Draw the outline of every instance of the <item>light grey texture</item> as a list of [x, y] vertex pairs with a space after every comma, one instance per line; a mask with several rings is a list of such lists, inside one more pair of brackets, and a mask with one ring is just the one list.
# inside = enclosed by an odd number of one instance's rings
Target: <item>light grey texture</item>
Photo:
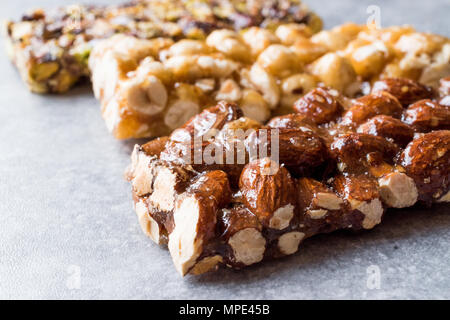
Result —
[[[29, 93], [22, 84], [17, 73], [2, 51], [0, 55], [1, 78], [0, 83], [0, 298], [67, 299], [293, 299], [439, 298], [450, 299], [450, 210], [449, 205], [390, 212], [382, 225], [371, 231], [358, 234], [340, 232], [307, 240], [296, 255], [250, 268], [239, 272], [224, 270], [206, 276], [181, 278], [174, 269], [168, 252], [154, 244], [142, 234], [132, 209], [130, 187], [122, 178], [134, 142], [118, 142], [107, 132], [99, 111], [99, 107], [88, 86], [80, 87], [63, 96], [41, 96]], [[365, 10], [369, 4], [378, 4], [381, 8], [382, 25], [409, 23], [421, 30], [449, 35], [450, 1], [310, 1], [310, 6], [324, 18], [327, 27], [348, 21], [364, 22], [367, 18]], [[35, 6], [38, 1], [0, 1], [0, 18], [17, 17], [27, 8]], [[368, 267], [373, 265], [378, 266], [381, 277], [380, 289], [368, 289]], [[40, 0], [43, 6], [75, 2]], [[71, 289], [76, 283], [77, 269], [81, 277], [79, 289]]]

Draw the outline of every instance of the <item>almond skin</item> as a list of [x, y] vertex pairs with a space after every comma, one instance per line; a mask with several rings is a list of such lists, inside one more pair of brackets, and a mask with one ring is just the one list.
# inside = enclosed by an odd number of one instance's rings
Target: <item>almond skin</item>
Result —
[[446, 130], [450, 129], [450, 107], [444, 106], [438, 103], [428, 99], [422, 100], [410, 105], [403, 115], [403, 122], [413, 127], [416, 132], [428, 132], [434, 130]]
[[272, 128], [287, 129], [294, 129], [305, 128], [314, 131], [318, 129], [316, 125], [308, 116], [297, 113], [293, 113], [287, 115], [279, 116], [271, 119], [265, 126]]
[[287, 129], [298, 129], [304, 131], [310, 131], [321, 137], [326, 144], [330, 139], [332, 139], [330, 134], [326, 127], [322, 126], [318, 126], [309, 118], [307, 116], [296, 113], [280, 116], [271, 119], [265, 126], [270, 128]]
[[231, 190], [228, 179], [227, 175], [225, 172], [218, 170], [208, 171], [198, 176], [187, 189], [186, 192], [190, 193], [195, 194], [204, 201], [213, 201], [216, 207], [222, 207], [228, 204], [231, 200]]
[[336, 120], [343, 108], [338, 101], [339, 94], [336, 90], [328, 88], [316, 88], [308, 93], [297, 101], [294, 105], [294, 110], [298, 113], [305, 116], [318, 125], [327, 123]]
[[298, 205], [302, 224], [306, 225], [304, 232], [308, 235], [312, 233], [327, 233], [346, 226], [345, 219], [343, 215], [346, 207], [343, 200], [332, 190], [324, 184], [311, 178], [301, 178], [296, 181]]
[[[299, 174], [303, 174], [307, 173], [323, 164], [328, 157], [327, 149], [323, 141], [318, 135], [311, 131], [304, 131], [300, 129], [286, 129], [268, 128], [253, 132], [246, 140], [246, 146], [249, 154], [252, 154], [251, 148], [262, 148], [267, 150], [267, 156], [272, 156], [272, 149], [275, 153], [273, 146], [272, 133], [278, 133], [279, 153], [279, 162], [287, 167], [294, 173]], [[259, 152], [260, 149], [253, 149]], [[258, 154], [260, 159], [262, 156]]]
[[350, 108], [343, 116], [340, 125], [352, 127], [356, 127], [374, 116], [383, 114], [392, 116], [398, 118], [401, 116], [403, 109], [399, 101], [392, 95], [386, 92], [379, 92], [364, 96], [355, 100]]
[[414, 179], [419, 193], [419, 200], [429, 203], [436, 201], [443, 196], [449, 191], [450, 183], [450, 130], [443, 130], [428, 133], [410, 142], [401, 155], [398, 163], [404, 167], [407, 175]]
[[231, 192], [226, 173], [219, 171], [209, 171], [198, 176], [184, 193], [179, 196], [172, 217], [174, 226], [169, 235], [168, 247], [176, 268], [179, 272], [183, 276], [189, 272], [201, 258], [202, 254], [210, 241], [215, 238], [217, 218], [217, 211], [231, 200]]
[[[344, 215], [345, 219], [349, 225], [347, 226], [355, 230], [362, 229], [371, 229], [381, 222], [384, 211], [380, 198], [377, 181], [369, 176], [365, 175], [339, 175], [333, 179], [333, 186], [338, 193], [347, 203], [350, 211]], [[361, 214], [363, 215], [363, 219], [361, 221]]]
[[268, 158], [251, 161], [244, 169], [241, 175], [239, 185], [243, 198], [244, 203], [251, 212], [257, 216], [260, 221], [264, 226], [268, 227], [275, 211], [288, 205], [295, 205], [295, 187], [290, 174], [286, 168], [279, 166], [275, 173], [270, 171], [269, 167], [278, 165]]
[[406, 107], [418, 100], [432, 98], [434, 94], [433, 90], [430, 88], [412, 80], [407, 79], [393, 78], [388, 78], [375, 82], [373, 86], [372, 91], [374, 93], [382, 91], [388, 92], [397, 98], [404, 107]]
[[165, 136], [167, 137], [160, 137], [153, 140], [141, 146], [143, 150], [147, 155], [152, 156], [159, 156], [161, 153], [165, 148], [166, 144], [169, 140], [169, 137]]
[[411, 127], [404, 123], [400, 120], [389, 116], [383, 115], [379, 115], [370, 119], [358, 127], [357, 132], [362, 133], [373, 135], [385, 138], [391, 140], [399, 146], [404, 147], [413, 139], [414, 135], [414, 131]]
[[239, 204], [229, 209], [224, 209], [219, 213], [218, 222], [218, 229], [221, 235], [221, 238], [227, 245], [224, 250], [226, 252], [225, 256], [226, 262], [236, 268], [242, 267], [256, 263], [262, 260], [266, 251], [266, 247], [267, 241], [262, 232], [263, 228], [257, 217], [252, 213], [243, 205]]
[[190, 120], [179, 129], [174, 131], [171, 136], [171, 140], [179, 141], [185, 138], [191, 138], [203, 136], [213, 129], [220, 130], [223, 128], [226, 123], [236, 120], [243, 116], [243, 112], [236, 104], [223, 101], [220, 101], [216, 106], [205, 109], [204, 111], [190, 119]]
[[257, 217], [242, 204], [238, 204], [230, 209], [223, 209], [219, 216], [219, 222], [218, 222], [220, 234], [222, 234], [222, 237], [227, 240], [236, 233], [244, 229], [249, 228], [254, 228], [262, 232], [262, 226]]
[[366, 173], [370, 167], [373, 167], [382, 164], [383, 162], [392, 163], [394, 158], [399, 150], [397, 145], [381, 137], [363, 133], [350, 133], [335, 139], [331, 146], [332, 155], [336, 158], [341, 172], [360, 173]]

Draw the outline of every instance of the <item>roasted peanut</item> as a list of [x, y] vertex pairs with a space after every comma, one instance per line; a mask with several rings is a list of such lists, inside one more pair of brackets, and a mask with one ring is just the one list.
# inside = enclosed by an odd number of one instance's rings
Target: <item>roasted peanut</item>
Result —
[[239, 102], [239, 106], [240, 106], [244, 115], [245, 116], [260, 122], [265, 122], [270, 118], [271, 112], [270, 108], [269, 108], [268, 104], [261, 94], [255, 90], [249, 89], [245, 89], [242, 93], [242, 97]]
[[261, 28], [255, 27], [251, 27], [243, 33], [243, 39], [246, 44], [250, 47], [251, 53], [253, 56], [257, 56], [266, 48], [270, 45], [276, 43], [280, 41], [271, 31]]
[[279, 77], [285, 77], [295, 73], [301, 69], [301, 63], [296, 54], [288, 47], [281, 45], [277, 44], [273, 44], [266, 48], [259, 56], [257, 60], [257, 63], [268, 72], [273, 75]]
[[275, 34], [281, 41], [285, 45], [290, 45], [294, 44], [299, 41], [309, 38], [312, 34], [311, 30], [306, 26], [299, 24], [291, 23], [289, 24], [285, 24], [281, 25], [276, 29]]
[[324, 45], [312, 42], [310, 39], [303, 38], [305, 39], [298, 39], [290, 48], [297, 56], [302, 64], [305, 65], [310, 63], [314, 61], [323, 55], [328, 51]]
[[370, 77], [374, 76], [380, 73], [383, 69], [388, 59], [389, 55], [389, 50], [383, 42], [379, 41], [370, 44], [361, 46], [353, 51], [350, 55], [350, 60], [352, 65], [354, 69], [357, 74], [365, 79], [370, 79]]
[[248, 52], [249, 50], [248, 46], [244, 43], [239, 34], [231, 30], [225, 29], [220, 30], [215, 30], [207, 37], [206, 42], [207, 45], [214, 48], [218, 51], [223, 53], [227, 56], [233, 59], [238, 60], [249, 60], [249, 56]]
[[315, 88], [317, 81], [314, 77], [305, 73], [300, 74], [296, 74], [284, 79], [281, 84], [282, 93], [281, 106], [286, 109], [291, 109], [295, 102], [305, 94]]
[[334, 88], [341, 92], [345, 93], [349, 89], [350, 85], [354, 84], [356, 79], [356, 74], [351, 64], [348, 59], [339, 55], [335, 53], [328, 53], [323, 56], [314, 62], [311, 67], [311, 73], [317, 77], [327, 86]]
[[249, 80], [256, 90], [260, 92], [268, 104], [271, 109], [275, 109], [280, 99], [280, 89], [274, 76], [273, 76], [256, 63], [251, 68], [248, 74], [249, 76]]

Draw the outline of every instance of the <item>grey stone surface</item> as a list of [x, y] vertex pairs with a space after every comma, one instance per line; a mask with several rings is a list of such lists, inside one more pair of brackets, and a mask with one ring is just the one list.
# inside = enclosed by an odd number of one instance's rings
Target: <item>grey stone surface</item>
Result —
[[[129, 187], [122, 177], [133, 143], [116, 141], [106, 131], [98, 106], [88, 86], [80, 87], [63, 96], [39, 96], [27, 92], [2, 50], [0, 54], [0, 85], [0, 298], [113, 299], [125, 298], [170, 299], [178, 298], [211, 299], [290, 299], [343, 298], [347, 299], [386, 298], [450, 298], [450, 207], [446, 206], [389, 212], [383, 225], [370, 232], [351, 234], [342, 232], [317, 237], [306, 241], [297, 255], [237, 272], [226, 270], [200, 277], [180, 278], [172, 266], [168, 252], [150, 242], [141, 232], [132, 209]], [[349, 20], [364, 22], [367, 16], [365, 10], [368, 4], [380, 4], [382, 25], [409, 23], [421, 30], [449, 35], [449, 18], [450, 1], [310, 1], [310, 5], [325, 19], [327, 28]], [[36, 6], [37, 1], [16, 1], [0, 1], [0, 18], [18, 17], [25, 8]], [[378, 269], [381, 276], [380, 289], [367, 287], [368, 271]], [[69, 1], [38, 1], [47, 7]], [[77, 288], [78, 273], [81, 285]]]

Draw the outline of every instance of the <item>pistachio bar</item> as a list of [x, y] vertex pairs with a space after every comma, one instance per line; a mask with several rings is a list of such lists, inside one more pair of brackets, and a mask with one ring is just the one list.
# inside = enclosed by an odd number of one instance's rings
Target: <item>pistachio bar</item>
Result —
[[214, 105], [221, 100], [238, 103], [245, 116], [261, 122], [267, 121], [271, 116], [292, 112], [292, 103], [320, 84], [331, 87], [351, 98], [357, 97], [368, 92], [375, 81], [388, 77], [408, 78], [436, 88], [440, 78], [450, 75], [450, 40], [442, 36], [417, 32], [413, 28], [406, 26], [380, 29], [352, 24], [346, 24], [333, 29], [316, 33], [305, 25], [285, 23], [273, 28], [253, 27], [238, 31], [226, 29], [215, 30], [203, 40], [184, 39], [177, 41], [166, 38], [144, 40], [118, 35], [98, 44], [91, 55], [90, 64], [95, 95], [101, 102], [102, 113], [108, 127], [115, 137], [121, 139], [167, 135], [205, 107]]
[[386, 209], [411, 207], [418, 202], [429, 204], [450, 202], [450, 78], [442, 79], [439, 91], [408, 79], [388, 78], [374, 83], [370, 93], [350, 101], [330, 87], [317, 87], [294, 103], [294, 113], [273, 118], [265, 125], [245, 117], [238, 105], [222, 101], [195, 116], [169, 136], [158, 138], [134, 149], [131, 164], [125, 175], [131, 183], [135, 209], [143, 231], [158, 244], [167, 244], [175, 266], [181, 275], [203, 273], [224, 266], [238, 269], [269, 259], [296, 253], [302, 241], [317, 234], [331, 232], [339, 229], [356, 230], [372, 229], [381, 222]]
[[124, 34], [144, 39], [165, 37], [175, 41], [183, 38], [202, 39], [214, 29], [228, 29], [239, 30], [254, 26], [273, 28], [281, 21], [307, 25], [317, 31], [321, 29], [321, 20], [307, 9], [299, 0], [266, 1], [218, 0], [140, 0], [112, 6], [73, 5], [53, 10], [34, 10], [24, 15], [19, 22], [6, 22], [6, 32], [8, 52], [12, 60], [16, 65], [24, 81], [31, 91], [41, 93], [59, 93], [67, 91], [81, 78], [89, 76], [87, 61], [92, 47], [100, 39], [108, 38], [115, 34]]

